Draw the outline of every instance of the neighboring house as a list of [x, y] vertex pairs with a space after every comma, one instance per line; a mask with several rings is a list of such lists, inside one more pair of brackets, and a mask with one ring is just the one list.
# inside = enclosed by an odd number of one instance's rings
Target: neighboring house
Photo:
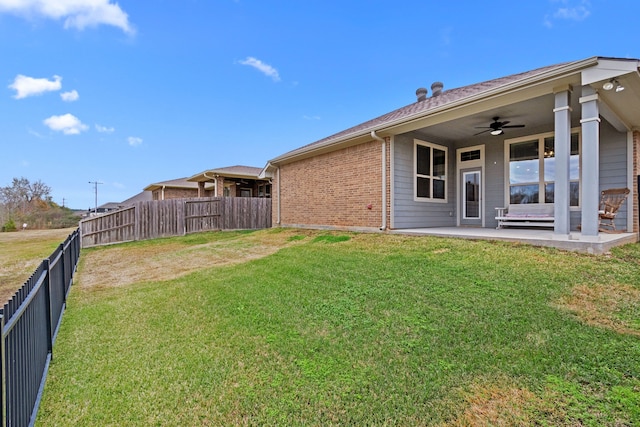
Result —
[[120, 208], [120, 204], [115, 202], [108, 202], [96, 207], [90, 208], [87, 211], [87, 215], [91, 215], [96, 214], [105, 213], [109, 212], [114, 211]]
[[199, 188], [199, 194], [205, 194], [211, 188], [211, 196], [240, 197], [271, 197], [271, 183], [269, 178], [260, 178], [261, 168], [237, 165], [229, 167], [207, 170], [188, 178], [189, 182], [195, 185]]
[[273, 225], [362, 230], [384, 230], [441, 227], [471, 227], [496, 228], [495, 208], [518, 204], [533, 204], [552, 208], [555, 219], [554, 234], [565, 236], [580, 228], [580, 240], [596, 241], [599, 233], [598, 218], [600, 191], [612, 187], [626, 187], [632, 190], [616, 220], [619, 229], [638, 232], [637, 177], [640, 173], [640, 87], [639, 60], [594, 57], [583, 60], [559, 64], [463, 87], [444, 90], [442, 83], [433, 83], [429, 97], [426, 89], [418, 89], [416, 102], [268, 161], [261, 175], [273, 179]]
[[120, 203], [121, 208], [122, 207], [126, 207], [131, 206], [139, 202], [142, 202], [149, 201], [153, 200], [153, 195], [151, 191], [143, 191], [127, 199]]
[[180, 198], [213, 197], [213, 185], [205, 185], [201, 192], [198, 183], [189, 181], [187, 178], [181, 178], [172, 180], [151, 184], [144, 188], [144, 192], [151, 192], [151, 200], [164, 200]]

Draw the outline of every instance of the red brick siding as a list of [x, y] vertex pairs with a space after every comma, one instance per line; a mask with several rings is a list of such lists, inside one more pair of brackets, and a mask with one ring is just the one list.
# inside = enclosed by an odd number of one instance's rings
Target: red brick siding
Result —
[[[194, 198], [198, 197], [198, 189], [187, 189], [169, 188], [165, 188], [164, 193], [164, 200], [182, 198]], [[152, 193], [152, 200], [162, 200], [162, 190], [154, 190]], [[205, 191], [205, 195], [202, 197], [211, 197], [214, 191]]]
[[[280, 217], [282, 225], [326, 226], [340, 228], [380, 228], [382, 221], [382, 175], [381, 166], [382, 156], [381, 143], [376, 141], [366, 143], [283, 165], [280, 170]], [[273, 194], [274, 218], [277, 217], [278, 196], [277, 175], [274, 180]], [[386, 176], [389, 180], [389, 169]], [[387, 195], [387, 206], [390, 199]]]

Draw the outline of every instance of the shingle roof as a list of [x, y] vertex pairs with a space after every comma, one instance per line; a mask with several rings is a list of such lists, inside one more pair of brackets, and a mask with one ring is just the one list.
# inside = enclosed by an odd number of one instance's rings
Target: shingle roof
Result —
[[578, 66], [589, 61], [597, 60], [597, 57], [578, 61], [561, 63], [474, 84], [442, 91], [438, 96], [432, 96], [422, 101], [418, 101], [373, 119], [286, 153], [271, 160], [274, 162], [306, 152], [342, 141], [378, 130], [390, 125], [398, 123], [422, 116], [427, 116], [432, 112], [440, 110], [452, 104], [456, 104], [488, 94], [498, 89], [526, 82], [537, 77], [541, 77], [565, 69], [573, 69], [573, 66]]
[[190, 182], [203, 181], [209, 181], [213, 179], [211, 175], [218, 175], [222, 177], [246, 179], [262, 179], [258, 177], [263, 168], [239, 165], [233, 166], [211, 169], [201, 172], [188, 178]]
[[125, 206], [129, 206], [134, 204], [138, 202], [146, 201], [150, 201], [154, 198], [153, 197], [152, 193], [149, 191], [143, 191], [123, 201], [120, 205]]
[[261, 172], [262, 168], [248, 166], [238, 165], [233, 166], [225, 167], [213, 169], [208, 172], [216, 173], [220, 175], [230, 174], [231, 175], [243, 175], [257, 177], [260, 172]]
[[[155, 183], [151, 184], [144, 188], [145, 191], [151, 191], [165, 187], [173, 188], [190, 189], [198, 189], [198, 183], [196, 182], [188, 181], [186, 177], [182, 178], [165, 181]], [[207, 189], [211, 187], [205, 187]]]

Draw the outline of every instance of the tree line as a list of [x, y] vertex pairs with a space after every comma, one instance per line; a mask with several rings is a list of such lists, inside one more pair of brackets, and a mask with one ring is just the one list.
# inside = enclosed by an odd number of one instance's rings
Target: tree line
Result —
[[50, 187], [40, 180], [31, 182], [26, 178], [13, 178], [11, 185], [0, 187], [0, 223], [3, 231], [14, 231], [23, 228], [23, 223], [30, 229], [59, 228], [73, 227], [78, 224], [79, 218], [71, 209], [58, 205], [52, 200]]

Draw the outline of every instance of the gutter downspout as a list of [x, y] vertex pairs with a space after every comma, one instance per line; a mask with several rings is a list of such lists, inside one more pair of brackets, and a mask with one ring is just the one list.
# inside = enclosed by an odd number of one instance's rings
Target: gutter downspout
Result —
[[281, 190], [281, 185], [280, 166], [278, 166], [277, 169], [277, 190], [276, 188], [277, 194], [277, 207], [276, 224], [281, 225], [281, 193], [280, 188]]
[[386, 170], [386, 140], [378, 136], [375, 130], [370, 132], [370, 134], [373, 139], [381, 142], [382, 150], [382, 214], [382, 224], [380, 228], [381, 231], [385, 231], [387, 227], [387, 217], [386, 213], [387, 209], [387, 201]]
[[165, 201], [165, 187], [167, 186], [163, 185], [162, 187], [161, 194], [161, 200]]
[[217, 190], [217, 179], [219, 175], [214, 175], [214, 177], [209, 177], [205, 171], [203, 174], [203, 175], [205, 178], [213, 180], [214, 184], [214, 197], [218, 197]]

